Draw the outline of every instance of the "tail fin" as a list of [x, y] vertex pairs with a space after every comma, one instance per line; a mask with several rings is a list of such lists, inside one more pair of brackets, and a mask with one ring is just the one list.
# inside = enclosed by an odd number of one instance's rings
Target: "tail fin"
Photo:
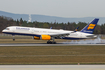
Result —
[[94, 19], [93, 21], [83, 28], [80, 32], [82, 32], [92, 34], [99, 20], [100, 19]]

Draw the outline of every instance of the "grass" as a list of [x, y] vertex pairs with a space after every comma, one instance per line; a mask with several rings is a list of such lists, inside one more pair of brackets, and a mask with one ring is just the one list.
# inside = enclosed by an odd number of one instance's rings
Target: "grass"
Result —
[[[27, 47], [25, 46], [21, 47], [17, 46], [11, 47], [12, 46], [8, 47], [0, 47], [0, 64], [79, 64], [77, 63], [84, 64], [105, 64], [105, 46], [101, 46], [102, 45], [98, 46], [37, 46], [39, 47], [35, 46], [27, 46]], [[16, 40], [14, 41], [12, 40], [12, 36], [0, 36], [0, 43], [45, 43], [48, 41], [38, 40], [33, 40], [32, 37], [26, 36], [15, 36]], [[60, 42], [64, 42], [68, 40], [63, 40], [59, 39], [55, 41]]]
[[79, 64], [77, 63], [84, 64], [105, 64], [105, 46], [56, 46], [58, 47], [54, 46], [45, 46], [47, 47], [41, 46], [39, 47], [35, 46], [21, 47], [15, 46], [13, 47], [0, 47], [0, 64]]

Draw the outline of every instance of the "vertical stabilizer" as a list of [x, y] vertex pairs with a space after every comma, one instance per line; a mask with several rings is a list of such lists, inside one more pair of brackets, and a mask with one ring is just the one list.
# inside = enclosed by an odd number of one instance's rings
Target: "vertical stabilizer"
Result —
[[92, 34], [99, 20], [100, 19], [95, 18], [92, 22], [85, 26], [80, 32], [82, 32]]

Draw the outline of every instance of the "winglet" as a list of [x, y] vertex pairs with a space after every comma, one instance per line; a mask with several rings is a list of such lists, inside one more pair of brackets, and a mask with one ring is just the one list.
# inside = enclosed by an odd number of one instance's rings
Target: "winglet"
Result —
[[100, 19], [95, 18], [93, 21], [83, 28], [80, 32], [92, 34], [99, 20]]

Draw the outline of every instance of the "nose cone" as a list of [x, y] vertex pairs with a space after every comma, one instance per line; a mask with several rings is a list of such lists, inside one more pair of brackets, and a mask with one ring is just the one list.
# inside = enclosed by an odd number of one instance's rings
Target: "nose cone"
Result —
[[2, 29], [2, 33], [5, 33], [6, 32], [5, 28], [3, 31]]
[[4, 31], [5, 30], [2, 30], [2, 34]]
[[8, 27], [6, 28], [3, 30], [2, 29], [2, 33], [4, 33], [9, 32], [10, 28]]

